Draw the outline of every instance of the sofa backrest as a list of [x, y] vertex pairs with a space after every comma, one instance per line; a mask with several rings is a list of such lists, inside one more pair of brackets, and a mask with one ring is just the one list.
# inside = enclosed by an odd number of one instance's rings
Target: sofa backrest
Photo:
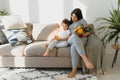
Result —
[[59, 24], [55, 23], [56, 24], [33, 24], [33, 28], [32, 33], [33, 39], [36, 41], [40, 41], [43, 40], [41, 41], [47, 40], [49, 36], [53, 31], [59, 27]]

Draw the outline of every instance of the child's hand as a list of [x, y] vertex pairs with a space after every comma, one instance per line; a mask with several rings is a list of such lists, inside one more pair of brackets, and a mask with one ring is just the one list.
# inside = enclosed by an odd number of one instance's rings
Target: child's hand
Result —
[[58, 39], [59, 37], [60, 36], [56, 35], [55, 34], [54, 39]]
[[56, 39], [54, 38], [49, 41], [51, 42]]
[[62, 39], [58, 37], [57, 40], [61, 41], [60, 40]]

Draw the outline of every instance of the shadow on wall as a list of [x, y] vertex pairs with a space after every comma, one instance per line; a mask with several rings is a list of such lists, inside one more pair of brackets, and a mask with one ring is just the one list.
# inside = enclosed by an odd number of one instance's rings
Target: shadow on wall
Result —
[[21, 1], [23, 0], [19, 1], [5, 0], [1, 1], [0, 2], [2, 2], [2, 4], [4, 4], [3, 8], [6, 8], [6, 10], [10, 11], [11, 14], [20, 15], [24, 22], [24, 19], [26, 21], [35, 22], [39, 22], [39, 16], [38, 18], [39, 14], [39, 0], [25, 0]]
[[63, 12], [64, 16], [62, 17], [70, 19], [71, 12], [73, 9], [73, 0], [64, 0], [63, 3], [63, 8], [64, 12], [63, 10], [64, 14]]
[[[79, 2], [80, 3], [85, 5], [86, 7], [87, 5], [86, 15], [86, 19], [88, 23], [92, 23], [96, 24], [94, 22], [96, 18], [102, 16], [103, 17], [107, 17], [108, 16], [108, 12], [109, 12], [111, 6], [109, 6], [113, 3], [112, 2], [111, 0], [107, 1], [103, 0], [96, 0], [92, 1], [84, 0], [78, 0]], [[113, 0], [113, 1], [114, 1], [115, 0]], [[84, 10], [84, 9], [83, 8], [83, 10]]]
[[31, 22], [39, 22], [39, 13], [40, 15], [39, 10], [39, 0], [28, 0], [28, 5], [29, 13], [29, 17]]

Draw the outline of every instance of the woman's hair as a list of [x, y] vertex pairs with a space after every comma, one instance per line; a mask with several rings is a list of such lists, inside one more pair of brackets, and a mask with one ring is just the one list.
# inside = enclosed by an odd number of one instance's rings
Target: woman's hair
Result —
[[[78, 20], [83, 19], [82, 11], [78, 8], [74, 9], [71, 13], [71, 17], [73, 13], [74, 14], [77, 16]], [[73, 22], [71, 18], [70, 20], [70, 24], [74, 23]]]
[[62, 20], [62, 23], [64, 23], [68, 25], [69, 27], [70, 21], [69, 20], [65, 18], [65, 19]]

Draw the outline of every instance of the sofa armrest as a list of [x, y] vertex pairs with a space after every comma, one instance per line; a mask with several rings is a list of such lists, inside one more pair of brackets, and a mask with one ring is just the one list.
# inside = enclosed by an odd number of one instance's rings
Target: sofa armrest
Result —
[[56, 29], [59, 27], [59, 24], [55, 23], [56, 24], [33, 24], [33, 26], [32, 35], [35, 41], [42, 41], [47, 40], [49, 35]]

